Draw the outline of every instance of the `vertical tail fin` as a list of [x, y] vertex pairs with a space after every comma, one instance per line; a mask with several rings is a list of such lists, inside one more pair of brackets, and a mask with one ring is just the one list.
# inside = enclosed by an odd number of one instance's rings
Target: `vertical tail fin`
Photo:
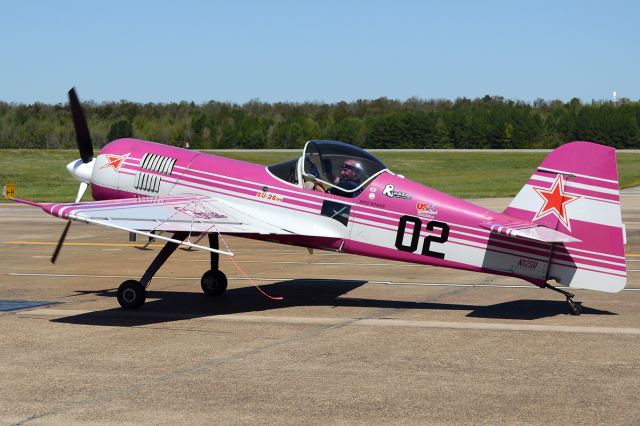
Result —
[[626, 286], [626, 266], [624, 254], [624, 229], [621, 217], [620, 200], [615, 149], [609, 147], [588, 142], [572, 142], [561, 146], [550, 153], [507, 208], [505, 213], [549, 227], [577, 238], [581, 242], [554, 244], [551, 255], [547, 277], [567, 286], [610, 292], [617, 292]]

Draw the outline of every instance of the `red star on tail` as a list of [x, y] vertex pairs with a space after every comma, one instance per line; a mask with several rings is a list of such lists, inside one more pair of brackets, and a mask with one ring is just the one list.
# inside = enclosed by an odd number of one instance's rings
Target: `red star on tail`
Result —
[[579, 196], [570, 195], [563, 192], [563, 177], [559, 174], [557, 177], [550, 190], [533, 187], [534, 190], [543, 198], [544, 202], [540, 210], [536, 214], [533, 219], [533, 221], [552, 213], [560, 220], [569, 231], [571, 231], [570, 222], [566, 212], [566, 205], [580, 198]]

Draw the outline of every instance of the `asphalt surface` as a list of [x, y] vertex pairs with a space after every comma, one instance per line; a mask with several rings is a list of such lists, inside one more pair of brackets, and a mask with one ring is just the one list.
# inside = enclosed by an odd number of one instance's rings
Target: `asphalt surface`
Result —
[[[561, 295], [509, 278], [426, 267], [326, 252], [307, 253], [307, 249], [234, 238], [224, 239], [238, 256], [222, 260], [221, 268], [229, 277], [229, 291], [217, 300], [202, 295], [198, 279], [208, 267], [208, 253], [178, 250], [153, 280], [145, 306], [136, 312], [121, 310], [114, 291], [124, 279], [140, 277], [161, 246], [146, 251], [130, 247], [126, 234], [89, 225], [73, 224], [56, 266], [48, 261], [64, 224], [33, 207], [0, 204], [0, 374], [0, 424], [66, 424], [75, 423], [196, 424], [638, 424], [640, 418], [640, 192], [629, 189], [622, 198], [623, 219], [627, 226], [628, 288], [617, 294], [575, 290], [585, 309], [581, 316], [571, 316]], [[505, 207], [507, 199], [477, 200], [495, 210]], [[270, 295], [284, 298], [274, 301], [258, 291], [254, 284]], [[50, 304], [37, 307], [35, 300]]]

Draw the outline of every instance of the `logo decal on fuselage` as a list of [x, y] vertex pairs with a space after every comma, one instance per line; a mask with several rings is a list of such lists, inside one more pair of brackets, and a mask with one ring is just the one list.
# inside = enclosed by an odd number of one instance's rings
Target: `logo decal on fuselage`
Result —
[[433, 219], [438, 213], [437, 209], [438, 203], [424, 202], [416, 202], [416, 208], [418, 216]]
[[111, 167], [113, 170], [117, 172], [121, 166], [125, 161], [130, 154], [131, 153], [126, 153], [128, 154], [121, 155], [105, 154], [106, 159], [107, 163], [100, 168], [103, 169], [108, 167]]
[[272, 194], [264, 191], [260, 191], [256, 193], [256, 197], [260, 198], [277, 202], [283, 202], [284, 198], [280, 195], [276, 194]]
[[382, 194], [388, 197], [392, 198], [407, 199], [407, 200], [412, 198], [411, 197], [408, 193], [403, 191], [395, 190], [395, 186], [392, 184], [386, 184], [382, 192]]

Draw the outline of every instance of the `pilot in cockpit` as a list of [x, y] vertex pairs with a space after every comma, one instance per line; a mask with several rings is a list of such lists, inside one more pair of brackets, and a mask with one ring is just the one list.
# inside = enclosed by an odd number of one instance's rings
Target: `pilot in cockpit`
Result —
[[354, 189], [361, 184], [362, 174], [363, 172], [362, 167], [358, 161], [350, 159], [343, 162], [340, 167], [340, 174], [335, 179], [333, 183], [341, 188], [348, 190]]
[[[333, 184], [344, 190], [350, 191], [358, 187], [362, 182], [364, 175], [362, 167], [359, 161], [352, 159], [348, 159], [341, 164], [339, 176], [335, 177], [333, 181]], [[352, 197], [358, 195], [355, 193], [351, 193], [340, 190], [336, 188], [332, 188], [329, 192], [347, 197]]]
[[345, 192], [357, 188], [362, 182], [364, 175], [362, 167], [359, 161], [352, 159], [345, 160], [340, 166], [340, 171], [338, 176], [334, 176], [330, 171], [330, 162], [328, 166], [328, 173], [331, 177], [329, 181], [337, 187], [326, 188], [318, 181], [319, 175], [317, 167], [312, 162], [308, 160], [307, 168], [311, 176], [311, 180], [304, 182], [305, 189], [313, 189], [317, 191], [326, 192], [347, 197], [352, 197], [358, 194], [351, 192]]

